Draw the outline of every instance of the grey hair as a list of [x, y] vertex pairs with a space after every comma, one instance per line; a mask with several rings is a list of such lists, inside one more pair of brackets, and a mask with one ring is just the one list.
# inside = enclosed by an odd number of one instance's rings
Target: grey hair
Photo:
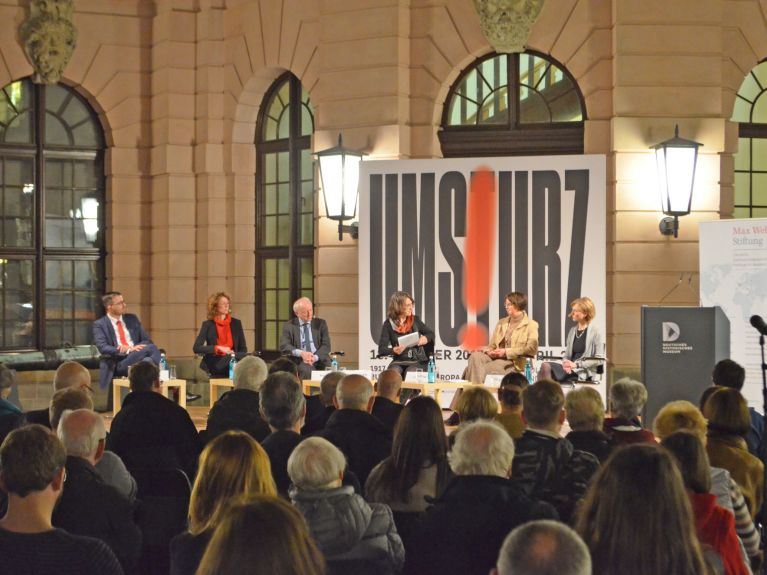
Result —
[[568, 422], [572, 430], [577, 431], [601, 431], [603, 427], [604, 415], [604, 407], [601, 396], [596, 390], [590, 387], [582, 387], [571, 391], [565, 398], [565, 408]]
[[15, 382], [16, 378], [16, 371], [4, 364], [0, 363], [0, 389], [7, 389], [13, 386]]
[[610, 388], [610, 406], [611, 414], [615, 417], [626, 419], [632, 419], [640, 414], [646, 402], [648, 397], [646, 388], [643, 383], [629, 378], [622, 378], [614, 383]]
[[[57, 435], [64, 445], [68, 455], [83, 457], [89, 457], [97, 451], [100, 441], [106, 439], [106, 431], [103, 419], [100, 415], [89, 409], [80, 409], [76, 410], [64, 410], [60, 418], [57, 431]], [[72, 425], [69, 420], [74, 417], [85, 417], [88, 421], [88, 426]]]
[[316, 491], [334, 488], [346, 466], [346, 461], [342, 452], [335, 446], [324, 438], [316, 437], [309, 437], [298, 444], [289, 457], [287, 466], [288, 474], [292, 482], [298, 489], [312, 491]]
[[457, 475], [488, 475], [502, 477], [509, 477], [515, 450], [513, 441], [506, 430], [498, 422], [486, 420], [476, 420], [460, 427], [457, 433], [455, 443], [452, 449], [448, 454], [448, 461], [453, 472]]
[[360, 385], [350, 389], [344, 390], [343, 382], [344, 378], [339, 381], [336, 390], [336, 397], [341, 408], [362, 409], [366, 409], [370, 399], [374, 391], [372, 383], [362, 376], [353, 374], [345, 377], [361, 378], [366, 380], [367, 385]]
[[294, 313], [297, 313], [300, 308], [306, 303], [308, 302], [309, 305], [313, 305], [312, 304], [311, 300], [307, 297], [301, 297], [295, 301], [293, 305], [293, 309]]
[[323, 377], [320, 384], [320, 390], [322, 401], [326, 404], [332, 403], [332, 400], [336, 393], [337, 386], [341, 379], [345, 376], [343, 371], [331, 371], [326, 374]]
[[551, 520], [536, 520], [524, 524], [512, 530], [506, 538], [500, 550], [497, 565], [498, 575], [592, 575], [592, 564], [589, 549], [579, 535], [565, 524]]
[[235, 389], [248, 389], [252, 391], [259, 392], [261, 387], [267, 376], [268, 372], [268, 368], [265, 362], [259, 357], [248, 355], [238, 361], [235, 367], [234, 374], [233, 385]]
[[261, 388], [259, 396], [259, 407], [268, 424], [276, 429], [280, 430], [291, 429], [301, 417], [305, 404], [305, 398], [301, 390], [301, 386], [293, 375], [285, 372], [276, 372], [269, 375]]

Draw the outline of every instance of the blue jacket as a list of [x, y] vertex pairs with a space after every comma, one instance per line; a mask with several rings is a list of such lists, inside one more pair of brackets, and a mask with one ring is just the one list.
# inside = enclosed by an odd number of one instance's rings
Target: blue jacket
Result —
[[[116, 336], [109, 317], [105, 315], [93, 323], [93, 341], [101, 355], [99, 367], [99, 385], [102, 389], [106, 389], [113, 379], [117, 365], [126, 355], [120, 353]], [[135, 345], [152, 343], [151, 339], [142, 326], [137, 316], [133, 314], [124, 314], [121, 318]]]

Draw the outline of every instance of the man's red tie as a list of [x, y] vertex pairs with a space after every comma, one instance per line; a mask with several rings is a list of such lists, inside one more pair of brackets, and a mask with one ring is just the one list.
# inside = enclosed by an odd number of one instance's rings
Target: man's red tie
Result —
[[120, 345], [124, 346], [128, 346], [128, 344], [122, 322], [118, 319], [116, 323], [117, 325], [120, 341]]

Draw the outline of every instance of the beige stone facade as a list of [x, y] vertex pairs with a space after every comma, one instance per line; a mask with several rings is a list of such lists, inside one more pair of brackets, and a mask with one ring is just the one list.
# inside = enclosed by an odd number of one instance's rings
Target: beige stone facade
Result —
[[[347, 146], [365, 150], [370, 158], [429, 158], [441, 156], [437, 132], [448, 89], [465, 67], [492, 49], [482, 34], [472, 0], [74, 0], [78, 45], [61, 81], [80, 91], [99, 114], [107, 141], [107, 286], [121, 291], [152, 334], [175, 357], [188, 356], [209, 292], [228, 290], [251, 343], [254, 339], [255, 209], [255, 125], [264, 94], [274, 80], [287, 69], [297, 76], [310, 94], [315, 112], [314, 151], [332, 147], [340, 131]], [[767, 9], [758, 0], [547, 0], [530, 36], [528, 47], [552, 56], [571, 72], [586, 100], [585, 152], [607, 155], [607, 291], [608, 353], [616, 370], [636, 370], [639, 365], [639, 312], [641, 304], [656, 304], [683, 274], [692, 274], [693, 291], [679, 288], [666, 302], [697, 305], [698, 263], [697, 222], [731, 215], [734, 154], [738, 127], [730, 121], [735, 94], [746, 73], [767, 54]], [[348, 238], [339, 243], [333, 223], [319, 215], [315, 235], [315, 312], [328, 320], [335, 348], [348, 350], [347, 363], [357, 362], [357, 281], [356, 242]], [[682, 219], [679, 239], [663, 237], [657, 231], [659, 213], [649, 146], [672, 136], [677, 122], [682, 136], [703, 142], [692, 214]], [[17, 35], [26, 16], [24, 2], [0, 0], [0, 86], [33, 73]]]

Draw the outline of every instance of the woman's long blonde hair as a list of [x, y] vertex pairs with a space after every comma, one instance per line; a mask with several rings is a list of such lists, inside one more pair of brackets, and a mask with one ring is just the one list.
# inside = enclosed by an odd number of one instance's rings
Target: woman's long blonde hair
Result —
[[189, 533], [198, 534], [216, 527], [230, 500], [240, 496], [250, 496], [258, 494], [276, 495], [276, 488], [272, 477], [270, 461], [265, 451], [249, 434], [239, 431], [231, 431], [221, 434], [208, 444], [201, 454], [199, 468], [192, 491], [189, 510]]

